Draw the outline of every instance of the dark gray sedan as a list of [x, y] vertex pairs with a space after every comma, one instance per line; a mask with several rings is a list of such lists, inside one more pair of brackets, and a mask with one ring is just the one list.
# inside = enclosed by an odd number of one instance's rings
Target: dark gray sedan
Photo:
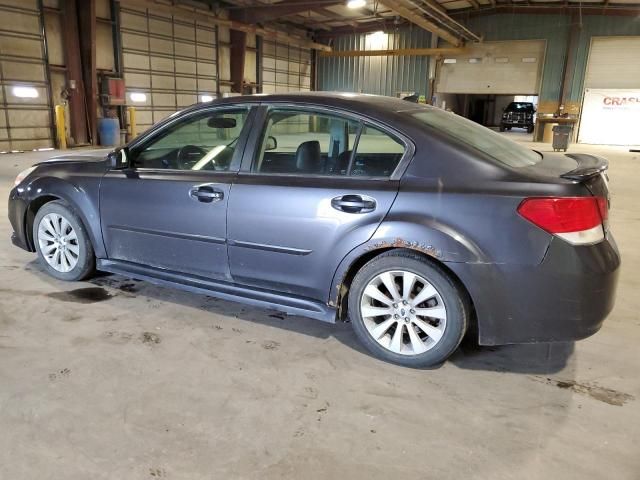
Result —
[[613, 306], [620, 258], [608, 225], [609, 198], [605, 160], [588, 155], [539, 154], [456, 115], [438, 109], [384, 97], [350, 94], [317, 93], [237, 97], [195, 106], [170, 117], [106, 158], [67, 155], [37, 165], [20, 174], [10, 195], [9, 212], [15, 245], [38, 254], [44, 268], [57, 279], [76, 281], [86, 278], [96, 269], [331, 322], [350, 320], [359, 339], [377, 357], [408, 366], [425, 366], [442, 362], [455, 350], [468, 329], [483, 345], [580, 339], [596, 332]]

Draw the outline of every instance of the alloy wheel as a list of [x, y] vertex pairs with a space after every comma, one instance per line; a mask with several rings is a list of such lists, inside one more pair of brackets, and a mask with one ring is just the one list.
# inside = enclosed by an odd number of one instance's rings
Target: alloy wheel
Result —
[[360, 310], [365, 327], [374, 340], [391, 352], [404, 355], [417, 355], [425, 352], [437, 345], [443, 336], [446, 327], [447, 311], [441, 296], [434, 286], [421, 276], [409, 271], [395, 270], [381, 273], [373, 278], [367, 285], [361, 297]]
[[70, 223], [65, 217], [56, 213], [49, 213], [42, 218], [38, 227], [38, 241], [40, 250], [47, 263], [55, 270], [62, 273], [66, 273], [74, 269], [78, 262], [80, 250], [77, 235]]

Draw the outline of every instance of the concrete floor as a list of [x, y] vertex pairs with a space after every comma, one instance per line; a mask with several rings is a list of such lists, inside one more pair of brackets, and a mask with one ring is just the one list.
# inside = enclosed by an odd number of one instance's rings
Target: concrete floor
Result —
[[[640, 156], [622, 148], [573, 147], [571, 151], [599, 152], [609, 157], [613, 198], [612, 227], [624, 256], [617, 306], [598, 335], [575, 344], [509, 346], [497, 348], [461, 347], [445, 365], [435, 370], [412, 370], [385, 364], [368, 356], [358, 345], [349, 325], [328, 325], [300, 318], [284, 318], [272, 312], [105, 275], [80, 284], [61, 283], [45, 275], [32, 255], [11, 246], [5, 200], [0, 206], [0, 479], [117, 479], [318, 478], [557, 479], [640, 479], [640, 279], [640, 191], [638, 187]], [[49, 153], [0, 155], [0, 199], [6, 198], [16, 172]]]

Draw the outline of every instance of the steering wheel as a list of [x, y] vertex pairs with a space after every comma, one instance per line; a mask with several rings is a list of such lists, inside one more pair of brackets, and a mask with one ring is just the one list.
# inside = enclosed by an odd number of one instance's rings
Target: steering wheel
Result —
[[179, 149], [177, 153], [176, 158], [178, 169], [185, 170], [191, 170], [196, 163], [207, 154], [207, 151], [200, 147], [195, 145], [185, 145]]

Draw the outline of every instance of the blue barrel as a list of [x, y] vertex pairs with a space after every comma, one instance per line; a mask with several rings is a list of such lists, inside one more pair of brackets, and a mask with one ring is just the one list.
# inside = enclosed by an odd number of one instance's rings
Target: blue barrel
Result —
[[118, 146], [120, 143], [120, 127], [118, 118], [98, 118], [98, 129], [100, 145], [105, 146]]

